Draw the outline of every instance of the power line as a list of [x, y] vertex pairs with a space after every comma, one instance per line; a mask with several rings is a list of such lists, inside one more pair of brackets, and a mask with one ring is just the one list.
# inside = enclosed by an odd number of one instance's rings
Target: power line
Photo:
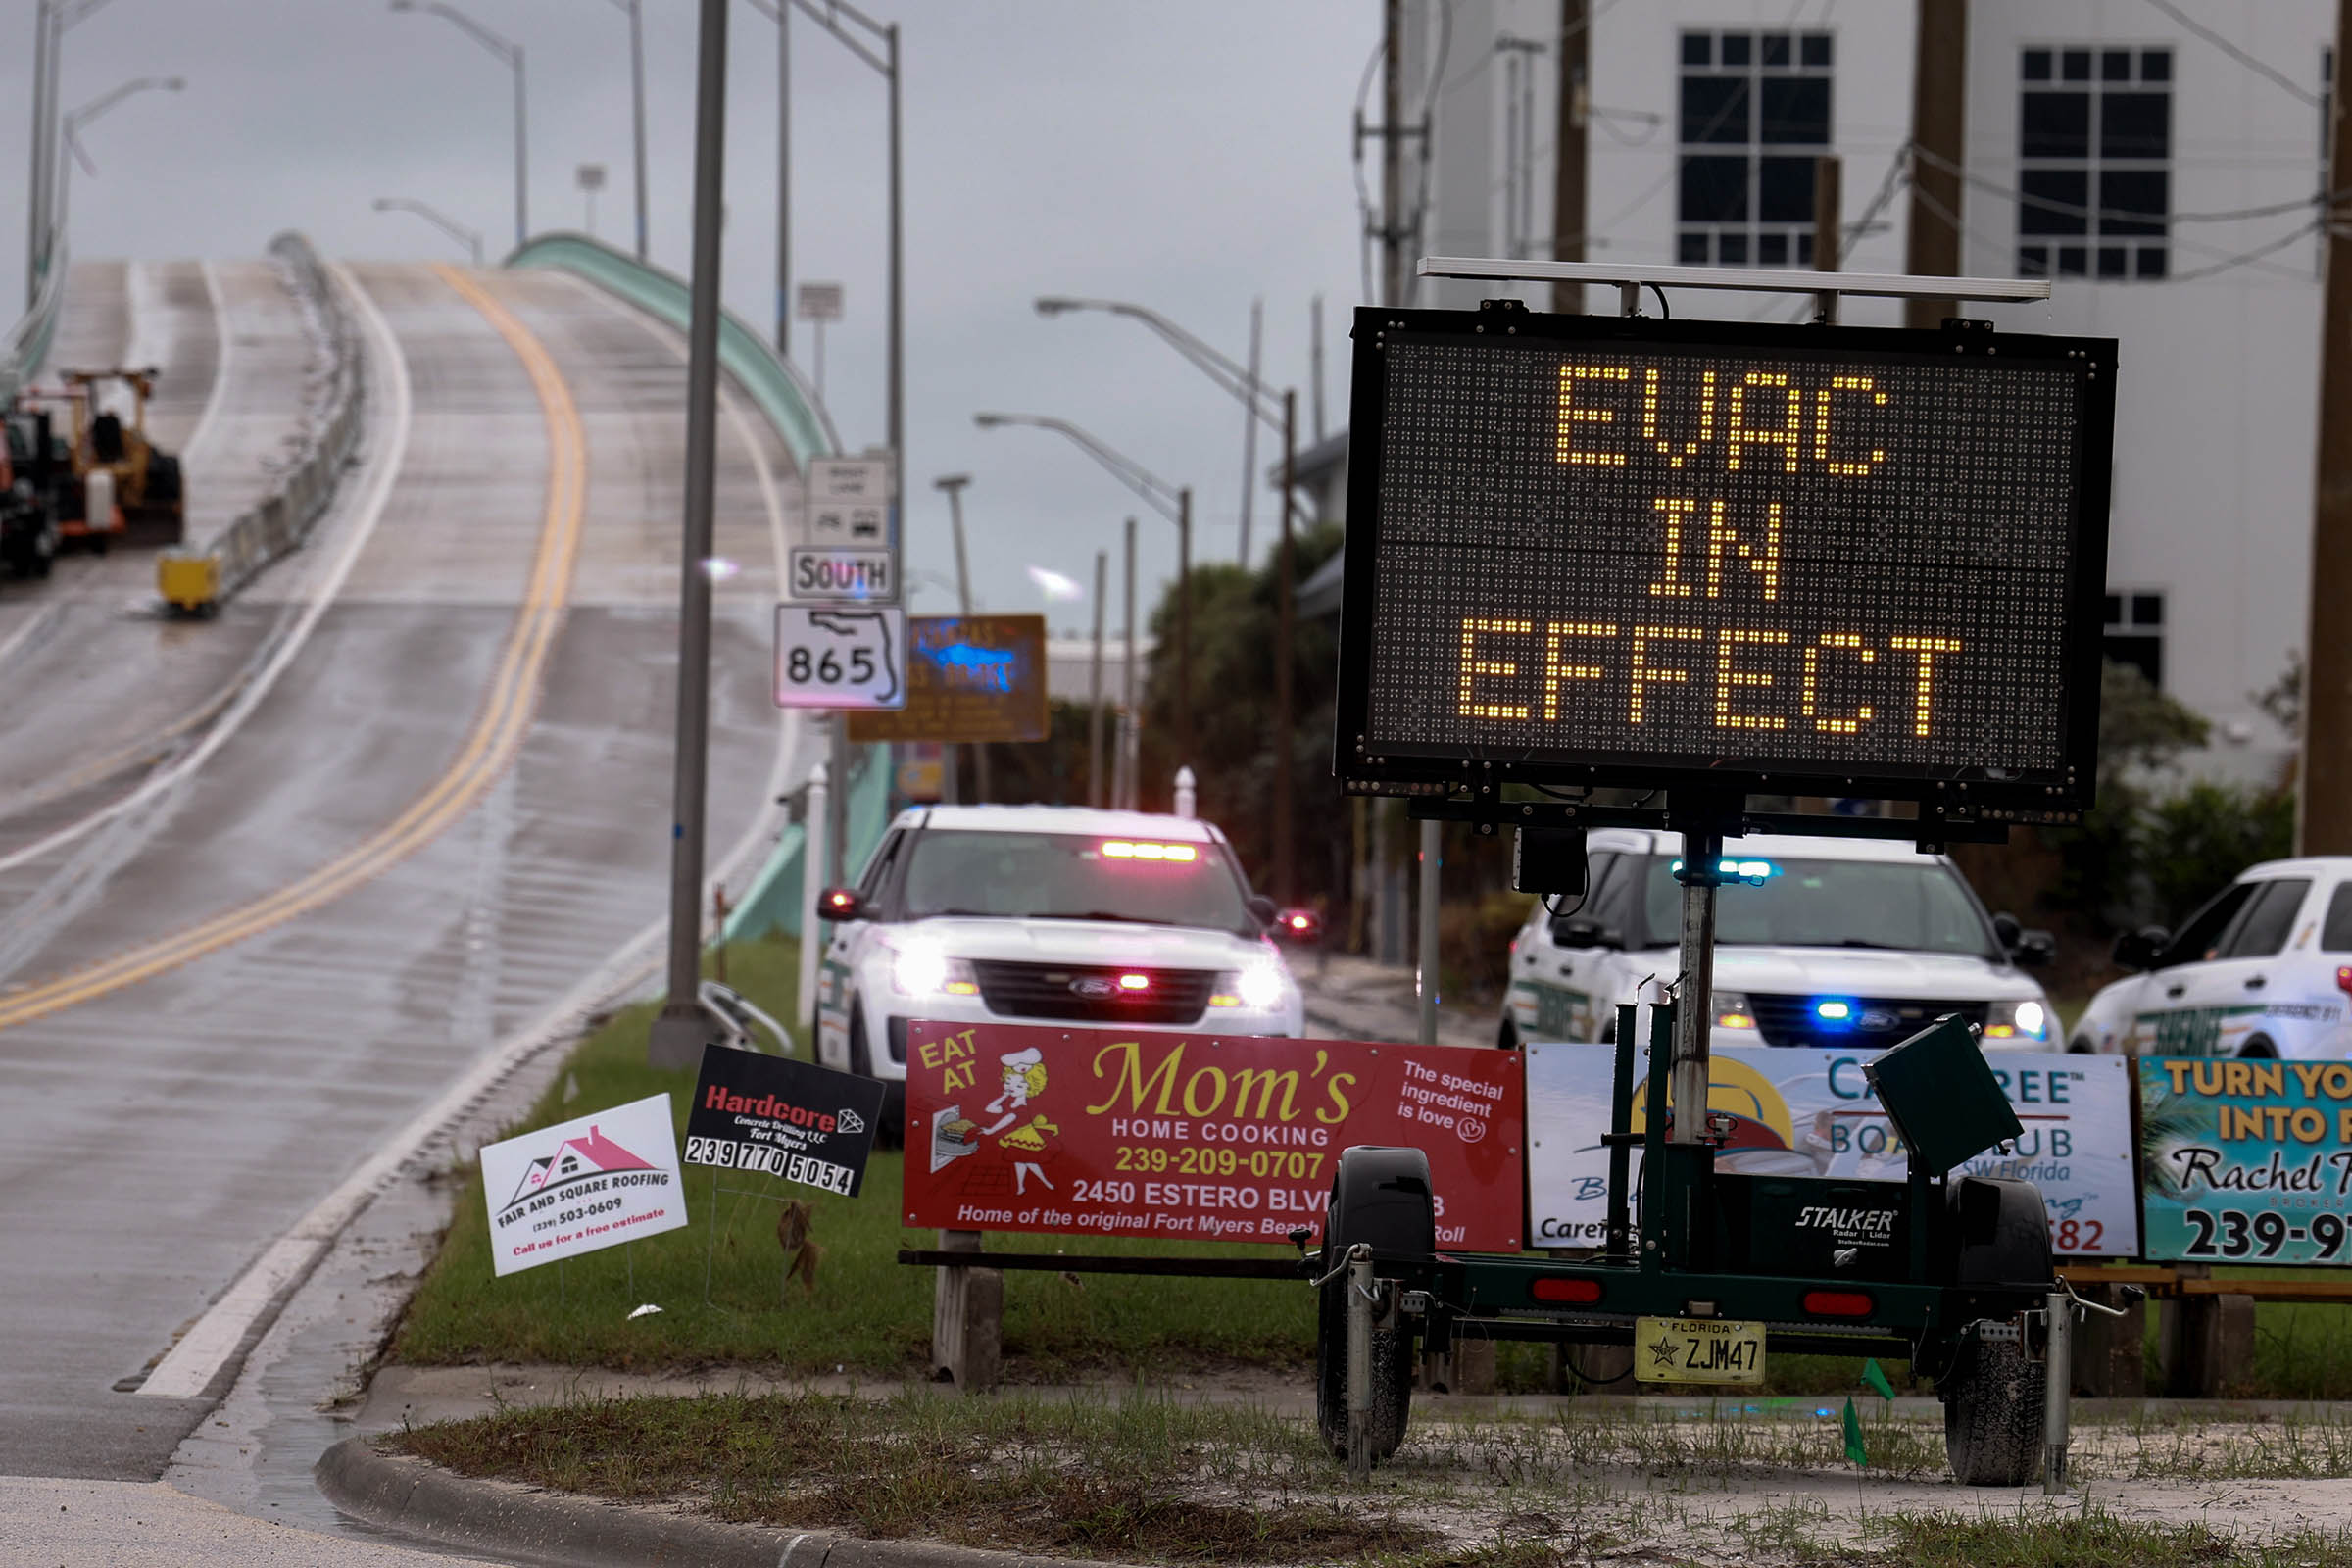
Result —
[[2149, 4], [2200, 38], [2218, 48], [2248, 69], [2268, 78], [2304, 103], [2316, 108], [2322, 107], [2322, 100], [2276, 69], [2251, 54], [2230, 40], [2196, 21], [2169, 0], [2148, 0]]
[[2072, 216], [2142, 222], [2157, 220], [2173, 222], [2233, 222], [2304, 212], [2352, 197], [2352, 187], [2261, 206], [2228, 211], [2153, 214], [2143, 210], [2099, 208], [2030, 195], [2017, 188], [1999, 184], [1927, 149], [1914, 146], [1916, 155], [1946, 172], [1954, 173], [1973, 187], [2041, 211]]
[[[2295, 229], [2252, 249], [2233, 255], [2224, 255], [2208, 265], [2152, 281], [2175, 283], [2199, 281], [2239, 267], [2251, 265], [2299, 240], [2317, 233], [2323, 226], [2323, 220], [2315, 219]], [[1920, 189], [1917, 193], [1922, 202], [1936, 217], [1978, 245], [1995, 253], [2007, 248], [2006, 242], [1994, 240], [1963, 223], [1959, 218], [1928, 192]], [[2196, 250], [2207, 249], [2170, 236], [2169, 243]]]

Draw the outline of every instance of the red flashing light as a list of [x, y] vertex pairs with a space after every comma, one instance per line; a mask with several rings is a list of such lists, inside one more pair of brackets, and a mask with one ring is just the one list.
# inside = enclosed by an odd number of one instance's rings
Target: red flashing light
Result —
[[1801, 1298], [1802, 1310], [1811, 1315], [1848, 1317], [1868, 1316], [1874, 1307], [1874, 1299], [1868, 1293], [1849, 1291], [1815, 1290], [1806, 1292]]
[[1118, 982], [1119, 987], [1123, 992], [1136, 993], [1148, 991], [1152, 983], [1149, 974], [1137, 972], [1128, 972], [1120, 975]]
[[1289, 923], [1294, 930], [1307, 930], [1313, 922], [1310, 917], [1302, 913], [1295, 913], [1290, 918]]
[[2352, 966], [2340, 966], [2336, 969], [2335, 982], [2339, 990], [2352, 996]]
[[1534, 1281], [1530, 1288], [1531, 1297], [1540, 1301], [1579, 1304], [1587, 1304], [1598, 1301], [1603, 1294], [1600, 1282], [1594, 1279], [1578, 1277], [1542, 1277]]

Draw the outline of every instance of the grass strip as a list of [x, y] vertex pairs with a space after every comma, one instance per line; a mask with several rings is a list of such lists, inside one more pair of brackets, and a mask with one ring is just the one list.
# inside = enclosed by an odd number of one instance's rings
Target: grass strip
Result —
[[1300, 1498], [1298, 1491], [1318, 1481], [1327, 1487], [1332, 1463], [1304, 1427], [1251, 1409], [1131, 1398], [1119, 1401], [951, 1400], [909, 1392], [888, 1400], [811, 1394], [623, 1399], [519, 1409], [386, 1435], [387, 1446], [462, 1473], [631, 1502], [686, 1503], [726, 1522], [838, 1530], [880, 1540], [924, 1535], [956, 1544], [1153, 1562], [1267, 1563], [1401, 1557], [1437, 1540], [1433, 1532], [1399, 1521], [1388, 1509]]
[[[935, 1274], [896, 1263], [899, 1249], [936, 1247], [938, 1233], [901, 1225], [902, 1155], [876, 1152], [858, 1200], [843, 1199], [762, 1175], [686, 1168], [687, 1227], [503, 1278], [494, 1277], [477, 1162], [457, 1169], [453, 1222], [393, 1338], [392, 1358], [416, 1364], [550, 1363], [631, 1371], [678, 1370], [719, 1363], [809, 1374], [926, 1375]], [[1009, 1379], [1067, 1382], [1105, 1373], [1167, 1380], [1237, 1366], [1303, 1368], [1312, 1352], [1312, 1299], [1302, 1284], [1023, 1272], [1005, 1276], [1004, 1352]], [[696, 1073], [648, 1066], [645, 1042], [653, 1004], [636, 1004], [614, 1013], [575, 1050], [538, 1103], [507, 1136], [571, 1118], [596, 1108], [668, 1091], [681, 1139]], [[729, 946], [729, 982], [778, 1019], [796, 1019], [797, 945], [781, 935]], [[992, 1234], [988, 1245], [1003, 1250], [1274, 1257], [1270, 1247]], [[775, 1226], [784, 1198], [808, 1200], [821, 1255], [814, 1292], [786, 1287]], [[640, 1303], [660, 1304], [662, 1312], [628, 1318]]]

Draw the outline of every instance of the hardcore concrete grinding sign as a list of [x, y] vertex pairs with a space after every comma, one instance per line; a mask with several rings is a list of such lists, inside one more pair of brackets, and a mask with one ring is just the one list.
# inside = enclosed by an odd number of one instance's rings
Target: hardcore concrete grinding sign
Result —
[[1464, 1049], [1133, 1031], [914, 1022], [908, 1030], [906, 1223], [924, 1227], [1283, 1243], [1296, 1228], [1320, 1229], [1339, 1153], [1350, 1145], [1415, 1146], [1430, 1158], [1441, 1248], [1505, 1251], [1520, 1250], [1523, 1181], [1521, 1094], [1518, 1054]]
[[1788, 791], [1798, 774], [1838, 780], [1835, 792], [2065, 814], [2087, 803], [2095, 741], [2115, 355], [2111, 339], [1367, 308], [1357, 311], [1337, 768], [1351, 788], [1373, 792], [1517, 781]]
[[[1952, 1174], [2024, 1179], [2034, 1184], [2049, 1208], [2054, 1251], [2071, 1257], [2130, 1257], [2136, 1251], [2138, 1233], [2132, 1127], [2130, 1063], [2120, 1058], [1999, 1052], [1986, 1057], [2026, 1131], [2006, 1153], [1987, 1150]], [[1796, 1048], [1717, 1048], [1709, 1062], [1709, 1110], [1731, 1116], [1733, 1132], [1714, 1162], [1718, 1171], [1892, 1184], [1907, 1177], [1906, 1151], [1861, 1071], [1876, 1053]], [[1599, 1140], [1608, 1127], [1614, 1051], [1599, 1044], [1530, 1044], [1526, 1049], [1532, 1246], [1597, 1247], [1605, 1240], [1608, 1152]], [[1636, 1084], [1634, 1129], [1644, 1127], [1645, 1083]]]
[[668, 1097], [666, 1093], [612, 1107], [480, 1149], [495, 1273], [502, 1275], [687, 1225]]
[[875, 1080], [805, 1062], [712, 1045], [706, 1048], [688, 1119], [685, 1163], [760, 1172], [847, 1197], [858, 1196], [884, 1101], [885, 1087]]
[[2137, 1060], [2146, 1255], [2150, 1261], [2220, 1261], [2282, 1264], [2343, 1264], [2352, 1253], [2352, 1062], [2173, 1058]]

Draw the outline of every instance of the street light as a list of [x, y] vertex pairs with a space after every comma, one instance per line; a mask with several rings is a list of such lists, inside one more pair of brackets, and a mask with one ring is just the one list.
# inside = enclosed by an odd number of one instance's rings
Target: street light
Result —
[[[185, 88], [184, 77], [139, 77], [124, 83], [64, 116], [61, 124], [61, 133], [64, 146], [88, 174], [96, 175], [96, 166], [80, 143], [78, 135], [81, 126], [95, 120], [125, 99], [140, 92], [154, 90], [179, 92]], [[71, 168], [61, 159], [58, 171], [56, 223], [59, 232], [63, 231], [68, 220]]]
[[648, 223], [646, 111], [642, 19], [642, 0], [611, 0], [628, 16], [630, 31], [635, 175], [634, 190], [636, 256], [641, 265], [649, 262]]
[[[1283, 430], [1283, 396], [1267, 387], [1252, 366], [1247, 368], [1152, 309], [1129, 302], [1067, 296], [1043, 296], [1033, 302], [1038, 315], [1051, 318], [1077, 312], [1099, 312], [1137, 320], [1167, 342], [1230, 395], [1242, 402], [1249, 416], [1277, 435]], [[1255, 485], [1254, 452], [1245, 450], [1245, 486]], [[1304, 516], [1295, 498], [1287, 489], [1283, 500], [1287, 511]], [[1249, 542], [1246, 530], [1240, 542], [1242, 564], [1249, 564]], [[1246, 440], [1246, 450], [1254, 444]]]
[[40, 283], [54, 260], [52, 241], [60, 225], [56, 220], [57, 169], [60, 159], [57, 91], [60, 47], [64, 33], [108, 4], [111, 0], [36, 0], [32, 126], [26, 232], [27, 260], [25, 280], [27, 309], [36, 304]]
[[1051, 416], [1017, 414], [976, 413], [975, 423], [984, 430], [1009, 425], [1025, 425], [1055, 431], [1069, 438], [1178, 527], [1179, 535], [1178, 658], [1178, 733], [1180, 750], [1189, 757], [1193, 749], [1190, 548], [1192, 497], [1191, 488], [1170, 485], [1071, 422]]
[[469, 249], [473, 267], [480, 268], [483, 264], [482, 239], [480, 233], [460, 223], [421, 201], [405, 198], [376, 198], [372, 205], [376, 212], [404, 211], [421, 217]]
[[401, 13], [423, 12], [446, 19], [510, 67], [514, 77], [515, 169], [514, 173], [515, 245], [518, 249], [527, 239], [527, 148], [524, 55], [523, 48], [441, 0], [390, 0], [390, 10]]

